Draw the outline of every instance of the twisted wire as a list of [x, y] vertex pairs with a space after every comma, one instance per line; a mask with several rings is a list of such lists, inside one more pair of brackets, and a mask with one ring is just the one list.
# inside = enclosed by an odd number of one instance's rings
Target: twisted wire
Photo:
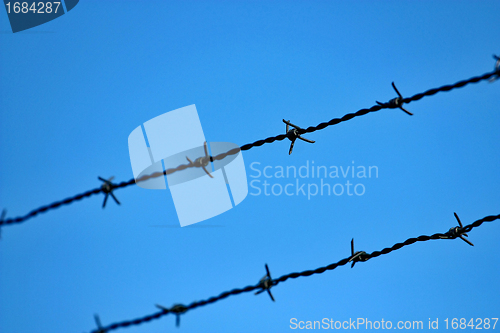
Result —
[[[223, 292], [217, 296], [211, 297], [206, 300], [196, 301], [186, 306], [178, 304], [169, 309], [162, 307], [162, 311], [135, 319], [123, 321], [111, 324], [105, 327], [101, 327], [91, 333], [103, 333], [131, 326], [141, 325], [155, 319], [158, 319], [166, 315], [171, 313], [179, 315], [188, 311], [217, 302], [231, 296], [246, 293], [265, 288], [261, 282], [254, 285], [250, 285], [243, 288], [237, 288]], [[500, 219], [500, 215], [495, 215], [487, 216], [463, 227], [458, 233], [451, 231], [456, 228], [451, 228], [447, 233], [437, 233], [429, 236], [423, 235], [405, 240], [404, 242], [398, 243], [384, 249], [370, 253], [362, 252], [362, 257], [358, 257], [355, 261], [363, 262], [392, 252], [415, 243], [442, 239], [456, 239], [462, 234], [480, 226], [485, 222], [491, 222]], [[333, 270], [350, 262], [354, 256], [350, 256], [333, 263], [326, 266], [300, 272], [295, 272], [284, 275], [276, 279], [271, 279], [270, 285], [273, 287], [290, 279], [295, 279], [301, 277], [308, 277], [317, 274], [321, 274]]]
[[[49, 204], [36, 209], [23, 216], [12, 218], [8, 218], [4, 220], [0, 220], [0, 226], [19, 223], [23, 222], [40, 214], [83, 199], [104, 191], [101, 187]], [[495, 67], [493, 71], [448, 85], [446, 85], [436, 88], [430, 89], [422, 93], [418, 93], [410, 97], [402, 99], [401, 103], [408, 103], [422, 99], [424, 97], [434, 95], [439, 92], [447, 92], [455, 89], [460, 88], [472, 83], [476, 83], [496, 77], [500, 76], [500, 68]], [[299, 134], [310, 133], [326, 128], [326, 127], [338, 124], [366, 114], [379, 111], [383, 109], [391, 109], [399, 107], [388, 103], [382, 105], [378, 104], [369, 108], [361, 109], [353, 113], [349, 113], [339, 118], [334, 118], [327, 122], [321, 123], [315, 126], [311, 126], [305, 129], [298, 130]], [[220, 160], [229, 155], [237, 154], [240, 150], [244, 151], [252, 149], [254, 147], [259, 147], [267, 143], [272, 143], [276, 141], [281, 141], [287, 138], [286, 134], [281, 134], [276, 136], [270, 137], [240, 146], [240, 149], [233, 149], [227, 152], [214, 156], [210, 156], [210, 161]], [[189, 164], [185, 164], [174, 168], [168, 169], [162, 172], [157, 172], [150, 175], [146, 175], [136, 180], [134, 179], [117, 184], [113, 184], [113, 189], [117, 189], [124, 188], [139, 182], [169, 174], [194, 166]]]

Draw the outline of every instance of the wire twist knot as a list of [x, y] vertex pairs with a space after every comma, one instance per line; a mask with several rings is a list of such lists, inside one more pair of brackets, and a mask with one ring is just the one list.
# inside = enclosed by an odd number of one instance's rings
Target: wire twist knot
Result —
[[200, 157], [198, 158], [193, 162], [190, 158], [186, 156], [186, 158], [192, 167], [202, 168], [205, 172], [210, 178], [214, 178], [213, 177], [206, 168], [209, 164], [209, 162], [213, 160], [212, 159], [208, 152], [207, 143], [205, 140], [204, 144], [204, 148], [205, 156]]
[[156, 308], [157, 307], [162, 310], [163, 310], [164, 313], [169, 313], [171, 312], [175, 314], [176, 316], [176, 326], [179, 327], [180, 325], [180, 315], [186, 312], [187, 312], [188, 308], [185, 305], [181, 304], [176, 304], [172, 306], [173, 307], [169, 309], [160, 305], [156, 304]]
[[351, 267], [352, 268], [353, 268], [356, 262], [364, 262], [370, 259], [370, 258], [366, 252], [364, 251], [359, 251], [355, 252], [354, 249], [354, 239], [352, 239], [351, 242], [351, 255], [349, 258], [348, 262], [352, 262]]
[[261, 290], [258, 291], [254, 294], [257, 295], [265, 291], [267, 291], [269, 295], [273, 302], [275, 301], [275, 300], [270, 290], [270, 289], [273, 285], [273, 281], [267, 264], [265, 264], [266, 271], [266, 275], [262, 278], [260, 279], [259, 284]]
[[111, 181], [114, 179], [114, 175], [107, 180], [100, 177], [97, 178], [103, 182], [103, 183], [101, 187], [102, 192], [105, 194], [104, 202], [102, 207], [105, 208], [109, 194], [113, 198], [115, 202], [119, 205], [121, 204], [115, 196], [112, 191], [116, 188], [116, 185]]
[[[283, 120], [283, 121], [286, 125], [286, 134], [287, 138], [291, 141], [291, 143], [289, 151], [289, 155], [291, 154], [295, 143], [296, 139], [299, 139], [309, 143], [315, 143], [315, 141], [304, 138], [301, 136], [301, 132], [305, 130], [295, 125], [284, 119]], [[290, 127], [294, 127], [291, 130]]]
[[468, 244], [472, 246], [475, 246], [470, 241], [463, 237], [468, 237], [467, 230], [463, 226], [457, 214], [455, 212], [454, 215], [458, 222], [459, 226], [454, 227], [450, 228], [448, 232], [446, 232], [444, 237], [440, 238], [447, 239], [454, 239], [459, 238], [466, 242]]
[[398, 97], [392, 99], [388, 102], [386, 103], [382, 103], [378, 101], [376, 101], [377, 104], [384, 107], [389, 108], [398, 108], [400, 109], [409, 115], [413, 115], [414, 114], [410, 112], [404, 108], [403, 109], [404, 99], [403, 97], [396, 87], [394, 83], [395, 82], [392, 82], [392, 86], [396, 93], [397, 93]]

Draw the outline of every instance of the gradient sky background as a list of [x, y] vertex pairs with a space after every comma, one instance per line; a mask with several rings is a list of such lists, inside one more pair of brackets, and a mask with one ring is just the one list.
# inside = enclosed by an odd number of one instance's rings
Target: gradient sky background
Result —
[[[493, 70], [492, 54], [500, 52], [499, 1], [344, 2], [304, 1], [247, 2], [81, 1], [71, 12], [51, 22], [20, 33], [11, 32], [6, 12], [0, 9], [0, 208], [7, 208], [9, 218], [25, 214], [35, 208], [100, 186], [97, 176], [123, 181], [133, 177], [126, 140], [131, 131], [147, 119], [195, 103], [207, 140], [233, 142], [240, 145], [285, 132], [283, 117], [304, 128], [395, 97], [391, 82], [406, 96]], [[169, 191], [152, 191], [133, 186], [115, 192], [122, 205], [110, 201], [103, 211], [101, 194], [38, 216], [22, 224], [2, 228], [0, 247], [0, 332], [88, 332], [95, 328], [93, 315], [98, 312], [104, 325], [157, 312], [155, 302], [167, 306], [208, 298], [230, 289], [259, 282], [267, 262], [273, 277], [327, 265], [350, 255], [350, 240], [354, 237], [357, 250], [372, 252], [419, 235], [446, 231], [456, 225], [455, 210], [465, 224], [500, 212], [500, 111], [500, 82], [481, 83], [407, 104], [413, 118], [396, 109], [377, 112], [305, 136], [317, 143], [297, 142], [292, 155], [288, 156], [289, 140], [266, 145], [243, 153], [249, 182], [256, 174], [249, 165], [258, 161], [261, 166], [301, 166], [307, 163], [328, 166], [378, 166], [380, 176], [369, 179], [325, 179], [330, 183], [362, 183], [367, 191], [361, 196], [249, 196], [233, 210], [190, 227], [180, 228]], [[418, 243], [351, 268], [344, 266], [323, 274], [291, 280], [272, 289], [276, 303], [265, 294], [236, 296], [182, 315], [180, 329], [176, 329], [174, 315], [116, 332], [290, 332], [290, 319], [307, 320], [367, 318], [374, 321], [438, 320], [443, 331], [445, 318], [500, 318], [499, 222], [486, 224], [468, 234], [474, 248], [459, 239]], [[288, 184], [296, 179], [269, 179], [270, 183]], [[318, 183], [318, 178], [299, 181]]]

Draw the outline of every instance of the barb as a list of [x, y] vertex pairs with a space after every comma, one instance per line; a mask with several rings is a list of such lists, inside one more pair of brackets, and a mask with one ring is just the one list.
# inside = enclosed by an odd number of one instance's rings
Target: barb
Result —
[[[427, 96], [431, 96], [439, 92], [447, 92], [455, 89], [460, 88], [472, 83], [476, 83], [500, 76], [500, 61], [497, 56], [493, 56], [497, 60], [494, 71], [486, 73], [482, 75], [463, 80], [450, 85], [446, 85], [436, 88], [430, 89], [422, 93], [419, 93], [404, 99], [393, 83], [393, 86], [399, 96], [391, 102], [385, 103], [380, 103], [369, 108], [361, 109], [353, 113], [346, 114], [340, 118], [334, 118], [326, 122], [321, 123], [315, 126], [311, 126], [305, 129], [295, 127], [297, 137], [306, 133], [310, 133], [350, 120], [354, 118], [385, 109], [397, 107], [408, 113], [410, 113], [401, 107], [402, 105], [417, 101]], [[68, 198], [36, 209], [25, 215], [0, 221], [0, 226], [5, 225], [20, 223], [36, 216], [41, 213], [67, 205], [99, 193], [104, 190], [100, 187]], [[252, 143], [242, 145], [239, 149], [236, 148], [216, 156], [210, 156], [210, 161], [221, 160], [227, 156], [237, 154], [240, 150], [244, 151], [249, 150], [255, 147], [259, 147], [267, 143], [271, 143], [289, 138], [288, 134], [281, 134], [276, 136], [256, 141]], [[136, 180], [132, 179], [128, 181], [113, 185], [114, 190], [127, 187], [136, 183], [157, 177], [170, 174], [191, 167], [195, 167], [195, 162], [190, 162], [189, 164], [181, 165], [175, 168], [169, 169], [162, 172], [157, 172], [150, 175], [146, 175]]]
[[171, 312], [175, 314], [176, 314], [176, 327], [179, 327], [180, 325], [180, 316], [181, 314], [186, 312], [187, 310], [186, 306], [179, 304], [174, 305], [171, 309], [169, 309], [160, 305], [156, 304], [156, 307], [160, 308], [162, 310], [162, 314], [167, 314]]
[[103, 182], [103, 183], [101, 187], [102, 192], [106, 195], [105, 196], [102, 208], [104, 209], [109, 195], [111, 195], [111, 196], [118, 205], [121, 205], [117, 198], [115, 196], [112, 191], [113, 191], [116, 186], [116, 185], [112, 183], [113, 178], [114, 180], [114, 175], [107, 180], [100, 177], [97, 178]]
[[353, 268], [356, 262], [365, 261], [367, 261], [369, 258], [366, 252], [364, 251], [359, 251], [355, 252], [354, 249], [354, 237], [351, 241], [351, 256], [348, 261], [348, 262], [352, 262], [351, 267], [352, 268]]
[[93, 332], [100, 333], [104, 333], [106, 332], [102, 326], [99, 316], [96, 314], [94, 315], [94, 319], [95, 321], [97, 326], [97, 330]]
[[392, 99], [387, 103], [382, 103], [377, 101], [375, 102], [381, 106], [388, 108], [398, 108], [405, 112], [409, 115], [413, 115], [413, 113], [409, 112], [409, 111], [402, 107], [404, 100], [401, 94], [396, 87], [394, 82], [392, 82], [392, 86], [396, 93], [397, 93], [398, 97]]
[[459, 226], [457, 227], [450, 228], [448, 232], [444, 235], [447, 235], [441, 238], [446, 239], [454, 239], [458, 237], [464, 241], [468, 244], [472, 246], [475, 246], [471, 242], [463, 237], [463, 236], [468, 237], [462, 224], [457, 214], [454, 211], [454, 215], [458, 222]]
[[[177, 315], [176, 324], [179, 327], [179, 316], [190, 310], [203, 306], [214, 303], [233, 295], [237, 295], [258, 290], [255, 294], [261, 294], [264, 290], [268, 292], [272, 300], [274, 301], [270, 288], [291, 279], [311, 276], [315, 274], [321, 274], [352, 262], [351, 268], [357, 262], [364, 262], [370, 259], [384, 255], [418, 242], [423, 242], [431, 240], [448, 239], [460, 238], [457, 233], [452, 233], [451, 230], [456, 228], [452, 228], [447, 233], [437, 233], [430, 236], [424, 235], [408, 239], [401, 243], [397, 243], [392, 246], [369, 254], [363, 251], [354, 252], [354, 239], [351, 240], [351, 256], [340, 260], [327, 266], [305, 271], [287, 274], [273, 280], [268, 267], [266, 263], [266, 274], [256, 285], [252, 285], [239, 289], [235, 289], [221, 293], [219, 296], [215, 296], [203, 301], [194, 302], [186, 306], [178, 304], [169, 309], [159, 305], [155, 305], [162, 310], [161, 312], [135, 319], [112, 324], [106, 327], [101, 327], [99, 321], [98, 330], [95, 330], [91, 333], [102, 333], [112, 331], [121, 328], [144, 324], [154, 319], [158, 319], [167, 314], [172, 313]], [[462, 234], [480, 226], [485, 222], [491, 222], [500, 219], [500, 215], [495, 215], [487, 216], [463, 227], [457, 215], [455, 214], [461, 228], [457, 231]]]
[[207, 148], [207, 143], [205, 140], [204, 144], [204, 148], [205, 156], [197, 158], [194, 162], [189, 158], [190, 157], [185, 156], [189, 163], [189, 166], [194, 167], [201, 167], [210, 178], [214, 178], [213, 177], [206, 168], [206, 166], [208, 166], [211, 159]]
[[497, 73], [489, 79], [489, 82], [493, 82], [499, 78], [500, 78], [500, 57], [496, 55], [493, 55], [493, 57], [496, 61], [494, 69], [494, 71]]
[[259, 282], [259, 286], [262, 288], [254, 294], [257, 295], [265, 291], [267, 291], [272, 301], [274, 302], [275, 300], [270, 290], [270, 289], [273, 285], [273, 281], [271, 277], [270, 271], [267, 264], [265, 264], [266, 274]]
[[[315, 143], [315, 141], [306, 139], [302, 137], [299, 133], [299, 132], [303, 129], [299, 127], [290, 123], [290, 121], [286, 121], [284, 118], [283, 121], [286, 125], [286, 136], [291, 142], [290, 148], [289, 151], [289, 155], [291, 154], [295, 143], [296, 139], [299, 139], [309, 143]], [[289, 129], [289, 127], [294, 127], [293, 129]]]

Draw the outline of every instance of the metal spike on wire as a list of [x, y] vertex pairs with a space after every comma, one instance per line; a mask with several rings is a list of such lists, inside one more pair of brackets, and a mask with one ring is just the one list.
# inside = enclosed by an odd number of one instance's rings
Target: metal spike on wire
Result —
[[186, 158], [190, 164], [188, 165], [199, 168], [201, 167], [210, 178], [214, 178], [206, 168], [209, 164], [211, 158], [208, 152], [207, 146], [207, 142], [205, 140], [204, 144], [204, 148], [205, 156], [197, 158], [194, 162], [188, 157], [186, 155]]
[[404, 108], [403, 107], [404, 102], [404, 98], [396, 87], [394, 82], [392, 82], [392, 86], [396, 93], [397, 93], [398, 97], [392, 99], [388, 102], [386, 103], [382, 103], [378, 101], [375, 102], [381, 106], [388, 108], [398, 108], [400, 109], [409, 115], [413, 115], [414, 114], [410, 112]]
[[356, 262], [362, 261], [366, 261], [370, 258], [368, 256], [367, 258], [367, 253], [364, 251], [359, 251], [355, 252], [354, 247], [354, 238], [352, 238], [351, 243], [351, 255], [348, 261], [348, 262], [352, 262], [351, 264], [351, 268], [353, 268]]
[[156, 304], [155, 306], [164, 311], [162, 312], [165, 313], [169, 313], [171, 312], [175, 314], [176, 316], [176, 327], [179, 327], [180, 325], [180, 315], [184, 313], [188, 310], [186, 306], [182, 304], [176, 304], [171, 308], [169, 309], [163, 306]]
[[455, 232], [458, 236], [460, 238], [468, 244], [472, 246], [474, 246], [474, 244], [469, 241], [462, 236], [468, 237], [468, 234], [465, 233], [463, 229], [464, 229], [462, 224], [456, 212], [454, 212], [454, 215], [458, 222], [459, 223], [459, 227], [456, 227], [454, 228]]
[[[459, 226], [454, 227], [449, 229], [450, 230], [446, 233], [448, 239], [454, 239], [458, 237], [468, 244], [472, 246], [474, 246], [475, 245], [465, 238], [463, 236], [468, 237], [468, 235], [465, 230], [460, 219], [456, 213], [454, 211], [454, 215], [458, 222]], [[442, 237], [445, 238], [447, 237]]]
[[108, 179], [107, 180], [100, 177], [97, 178], [103, 182], [103, 183], [101, 187], [102, 191], [103, 192], [105, 196], [102, 208], [105, 208], [109, 194], [110, 195], [118, 205], [120, 205], [120, 203], [113, 193], [114, 188], [115, 190], [116, 185], [112, 183], [113, 178], [114, 179], [114, 175]]
[[96, 313], [94, 316], [94, 319], [96, 323], [97, 327], [97, 331], [93, 331], [96, 333], [105, 333], [106, 331], [103, 327], [100, 320], [99, 316]]
[[[289, 155], [291, 154], [295, 143], [296, 139], [299, 139], [309, 143], [315, 143], [315, 141], [304, 138], [300, 135], [300, 131], [303, 131], [303, 129], [295, 125], [284, 119], [283, 120], [283, 121], [286, 125], [286, 136], [291, 142], [290, 148], [289, 151]], [[293, 130], [288, 128], [293, 127]]]
[[273, 285], [273, 281], [271, 277], [270, 271], [267, 264], [265, 264], [266, 274], [263, 278], [260, 279], [259, 283], [259, 287], [262, 288], [262, 289], [254, 293], [257, 295], [265, 291], [268, 293], [272, 301], [274, 302], [275, 300], [270, 290], [270, 289]]
[[496, 73], [496, 75], [490, 78], [489, 81], [489, 82], [493, 82], [498, 79], [500, 78], [500, 57], [496, 55], [493, 55], [493, 57], [496, 61], [495, 65], [494, 70]]

